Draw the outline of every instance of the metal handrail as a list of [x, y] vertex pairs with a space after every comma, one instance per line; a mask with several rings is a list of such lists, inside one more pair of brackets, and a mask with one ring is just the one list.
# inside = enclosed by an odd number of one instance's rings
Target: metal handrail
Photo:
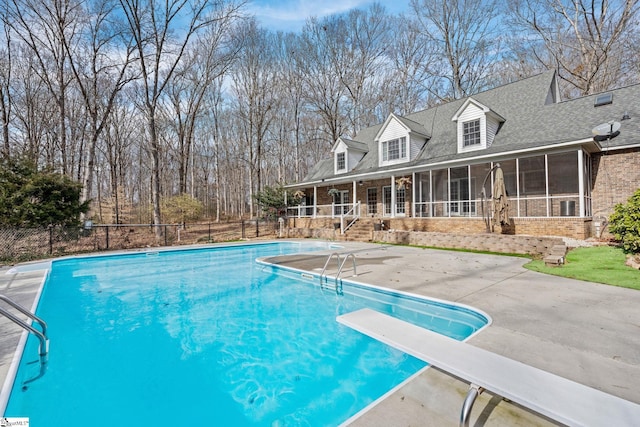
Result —
[[[359, 200], [358, 202], [354, 204], [352, 208], [346, 213], [340, 216], [340, 220], [341, 234], [343, 235], [360, 217], [360, 206], [361, 204]], [[346, 227], [344, 225], [344, 218], [348, 216], [353, 216], [354, 218], [348, 223]], [[357, 207], [357, 213], [355, 212]]]
[[27, 316], [41, 325], [42, 333], [48, 340], [47, 333], [47, 326], [46, 322], [19, 304], [15, 302], [6, 296], [0, 294], [0, 300], [4, 301], [11, 306]]
[[356, 260], [355, 255], [351, 252], [349, 252], [345, 257], [341, 264], [340, 265], [339, 269], [336, 275], [336, 279], [337, 281], [347, 260], [351, 257], [353, 262], [353, 272], [354, 270], [353, 276], [355, 277], [357, 276], [356, 265]]
[[328, 265], [330, 261], [333, 257], [334, 255], [337, 257], [338, 267], [340, 267], [340, 254], [336, 252], [332, 252], [328, 257], [325, 263], [321, 273], [319, 277], [320, 281], [320, 285], [322, 286], [322, 277], [323, 277]]
[[338, 271], [335, 276], [335, 289], [336, 293], [341, 294], [341, 280], [338, 279], [343, 269], [345, 264], [350, 257], [352, 258], [353, 266], [353, 276], [356, 277], [357, 275], [356, 264], [356, 260], [355, 255], [351, 252], [347, 253], [342, 261], [338, 252], [333, 252], [328, 256], [321, 273], [319, 277], [321, 290], [323, 287], [323, 278], [329, 263], [334, 256], [337, 258]]
[[46, 364], [48, 360], [49, 341], [46, 334], [47, 330], [47, 324], [40, 318], [22, 306], [18, 304], [4, 295], [0, 295], [0, 299], [27, 316], [34, 321], [41, 325], [42, 331], [39, 331], [10, 312], [1, 307], [0, 308], [0, 313], [13, 322], [24, 329], [33, 334], [39, 339], [39, 351], [40, 361], [42, 365]]

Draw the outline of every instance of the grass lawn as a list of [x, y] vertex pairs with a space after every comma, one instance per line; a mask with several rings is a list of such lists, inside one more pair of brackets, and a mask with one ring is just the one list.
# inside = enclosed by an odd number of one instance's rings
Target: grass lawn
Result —
[[640, 270], [636, 270], [625, 265], [626, 255], [621, 249], [607, 246], [596, 246], [577, 248], [568, 252], [564, 265], [557, 267], [547, 267], [542, 260], [534, 260], [524, 266], [533, 271], [570, 278], [640, 290]]

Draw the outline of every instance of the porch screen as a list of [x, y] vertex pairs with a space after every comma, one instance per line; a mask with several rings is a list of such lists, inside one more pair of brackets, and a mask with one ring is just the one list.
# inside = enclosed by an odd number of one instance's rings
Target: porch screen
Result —
[[558, 154], [548, 155], [549, 192], [550, 196], [570, 194], [575, 195], [579, 194], [579, 179], [578, 160], [576, 151]]
[[519, 192], [520, 196], [545, 195], [546, 191], [545, 156], [537, 156], [535, 157], [519, 158]]
[[433, 216], [444, 216], [448, 215], [448, 169], [442, 169], [432, 171], [432, 189], [433, 203]]
[[458, 168], [450, 168], [450, 197], [451, 203], [449, 204], [450, 214], [453, 215], [468, 215], [470, 211], [469, 192], [469, 184], [468, 167], [462, 167]]

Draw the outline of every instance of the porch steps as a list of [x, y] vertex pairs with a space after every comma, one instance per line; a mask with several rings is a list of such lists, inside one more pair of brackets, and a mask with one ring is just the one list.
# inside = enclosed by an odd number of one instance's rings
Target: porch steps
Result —
[[360, 218], [347, 230], [344, 236], [339, 236], [339, 240], [350, 241], [364, 241], [362, 242], [372, 241], [373, 236], [374, 224], [375, 220], [368, 218]]

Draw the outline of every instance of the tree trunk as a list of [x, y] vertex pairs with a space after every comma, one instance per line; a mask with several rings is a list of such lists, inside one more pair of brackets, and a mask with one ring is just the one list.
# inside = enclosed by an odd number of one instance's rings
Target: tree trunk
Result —
[[160, 183], [160, 162], [159, 147], [155, 119], [155, 112], [153, 108], [149, 107], [150, 116], [148, 124], [149, 125], [150, 149], [152, 160], [151, 191], [151, 197], [153, 208], [153, 223], [155, 226], [155, 231], [156, 239], [159, 240], [162, 236], [161, 220], [160, 199], [160, 192], [161, 188]]

